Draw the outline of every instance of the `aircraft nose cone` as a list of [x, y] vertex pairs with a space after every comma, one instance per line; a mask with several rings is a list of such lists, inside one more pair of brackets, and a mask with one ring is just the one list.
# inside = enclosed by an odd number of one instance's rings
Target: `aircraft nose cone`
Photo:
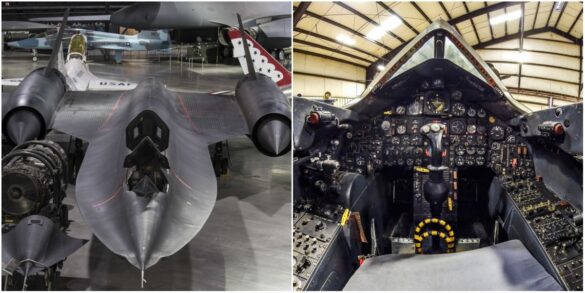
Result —
[[281, 120], [277, 119], [272, 119], [260, 125], [257, 131], [257, 142], [260, 147], [262, 152], [270, 156], [278, 156], [282, 155], [284, 151], [290, 147], [290, 141], [291, 143], [290, 134], [290, 126]]
[[29, 140], [41, 137], [41, 124], [37, 116], [31, 112], [27, 110], [19, 110], [11, 115], [6, 122], [6, 135], [11, 141], [17, 145], [19, 145]]
[[19, 42], [15, 41], [11, 41], [13, 42], [7, 42], [7, 45], [10, 47], [20, 47]]

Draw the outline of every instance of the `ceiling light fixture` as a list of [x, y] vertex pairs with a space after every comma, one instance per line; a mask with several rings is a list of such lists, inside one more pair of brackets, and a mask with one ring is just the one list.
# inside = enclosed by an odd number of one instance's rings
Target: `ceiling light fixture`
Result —
[[390, 15], [387, 19], [382, 22], [379, 26], [377, 26], [369, 32], [366, 35], [367, 38], [374, 41], [379, 39], [383, 36], [386, 31], [390, 31], [399, 26], [402, 22], [398, 16], [394, 15]]
[[522, 14], [521, 10], [515, 10], [517, 11], [512, 11], [498, 16], [496, 17], [491, 18], [490, 23], [492, 25], [494, 25], [506, 22], [506, 21], [518, 19], [522, 16]]
[[524, 63], [528, 61], [529, 57], [529, 56], [528, 52], [524, 51], [519, 51], [518, 55], [518, 59], [520, 63]]
[[383, 64], [381, 64], [377, 65], [378, 72], [379, 71], [383, 71], [385, 67]]
[[355, 40], [348, 36], [343, 34], [339, 34], [338, 36], [337, 34], [336, 40], [344, 44], [350, 45], [354, 45], [355, 44]]

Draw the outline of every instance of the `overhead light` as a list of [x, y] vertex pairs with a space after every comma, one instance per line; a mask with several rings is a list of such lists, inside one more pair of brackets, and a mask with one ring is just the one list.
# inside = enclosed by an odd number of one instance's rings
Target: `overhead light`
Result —
[[490, 23], [492, 25], [494, 25], [506, 22], [506, 21], [518, 19], [522, 16], [522, 14], [521, 10], [515, 10], [517, 11], [508, 12], [502, 15], [500, 15], [496, 17], [491, 18]]
[[336, 40], [344, 44], [350, 45], [354, 45], [355, 44], [355, 40], [348, 36], [343, 34], [339, 34], [338, 36], [337, 34]]
[[402, 22], [399, 17], [395, 15], [391, 15], [378, 26], [377, 26], [369, 32], [366, 35], [367, 38], [374, 41], [379, 39], [384, 35], [386, 31], [390, 31], [399, 26]]
[[383, 64], [381, 64], [377, 65], [378, 72], [379, 71], [383, 71], [385, 67]]
[[371, 40], [375, 41], [379, 39], [385, 34], [385, 30], [380, 26], [378, 26], [376, 27], [366, 34], [366, 37]]
[[518, 59], [520, 63], [525, 63], [527, 60], [528, 62], [529, 56], [528, 52], [524, 51], [520, 51], [518, 54]]
[[397, 27], [402, 23], [400, 19], [400, 18], [395, 15], [390, 15], [386, 20], [381, 23], [381, 28], [382, 26], [385, 30], [389, 31]]
[[557, 11], [563, 10], [562, 9], [563, 6], [565, 1], [556, 1], [554, 4], [554, 9]]

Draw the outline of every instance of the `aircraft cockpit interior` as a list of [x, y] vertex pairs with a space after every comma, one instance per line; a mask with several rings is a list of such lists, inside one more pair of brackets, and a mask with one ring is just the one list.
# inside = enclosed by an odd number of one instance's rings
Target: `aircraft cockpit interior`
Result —
[[583, 249], [582, 204], [582, 104], [578, 104], [531, 112], [513, 99], [497, 76], [447, 23], [439, 21], [430, 26], [392, 59], [356, 102], [344, 108], [300, 98], [294, 100], [294, 172], [293, 287], [299, 290], [582, 290], [582, 255]]

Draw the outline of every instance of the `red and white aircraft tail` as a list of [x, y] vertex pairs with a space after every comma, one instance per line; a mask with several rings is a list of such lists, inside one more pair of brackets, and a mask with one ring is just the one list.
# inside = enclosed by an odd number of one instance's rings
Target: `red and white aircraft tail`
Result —
[[[291, 86], [291, 73], [285, 68], [269, 53], [258, 43], [253, 38], [246, 34], [248, 46], [249, 46], [255, 71], [260, 74], [268, 76], [281, 88]], [[228, 34], [234, 48], [233, 54], [238, 60], [245, 74], [248, 74], [243, 44], [240, 32], [237, 28], [233, 28], [228, 31]]]

